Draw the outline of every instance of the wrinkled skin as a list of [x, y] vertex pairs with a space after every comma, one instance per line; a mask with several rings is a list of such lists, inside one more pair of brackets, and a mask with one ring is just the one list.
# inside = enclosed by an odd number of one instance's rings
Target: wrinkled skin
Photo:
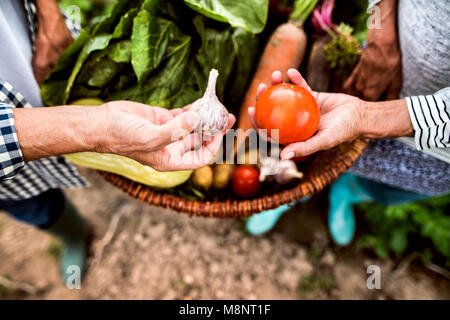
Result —
[[[228, 127], [205, 140], [200, 133], [194, 131], [200, 120], [198, 114], [194, 111], [190, 111], [190, 106], [180, 109], [169, 110], [158, 107], [151, 107], [147, 105], [128, 101], [114, 101], [103, 104], [101, 112], [106, 126], [102, 126], [99, 135], [103, 137], [96, 151], [123, 155], [133, 159], [143, 164], [148, 165], [159, 171], [168, 171], [200, 168], [211, 162], [220, 148], [224, 134], [235, 122], [235, 117], [229, 114]], [[189, 113], [191, 117], [191, 122], [186, 117]]]

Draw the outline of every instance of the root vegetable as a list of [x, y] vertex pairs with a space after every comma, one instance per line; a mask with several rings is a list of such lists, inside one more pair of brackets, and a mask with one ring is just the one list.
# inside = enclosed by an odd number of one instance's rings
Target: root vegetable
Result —
[[230, 164], [219, 164], [215, 166], [213, 176], [213, 185], [215, 189], [222, 189], [228, 186], [232, 176], [234, 168], [234, 165]]
[[193, 174], [192, 175], [192, 181], [195, 186], [203, 190], [209, 190], [213, 182], [213, 171], [211, 167], [210, 166], [206, 166], [195, 170]]
[[330, 42], [331, 38], [328, 36], [324, 36], [314, 41], [311, 51], [307, 66], [306, 79], [312, 90], [320, 92], [328, 92], [330, 88], [330, 72], [329, 63], [326, 57], [325, 46]]
[[288, 183], [294, 179], [300, 179], [303, 177], [303, 173], [299, 172], [294, 161], [290, 160], [279, 160], [274, 158], [268, 157], [260, 161], [260, 172], [259, 179], [262, 183], [268, 177], [272, 175], [276, 182], [282, 185]]

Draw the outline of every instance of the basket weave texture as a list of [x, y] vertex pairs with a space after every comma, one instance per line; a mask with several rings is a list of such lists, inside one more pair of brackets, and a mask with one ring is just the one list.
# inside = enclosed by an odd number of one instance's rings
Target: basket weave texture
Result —
[[130, 195], [130, 196], [152, 205], [172, 209], [176, 211], [196, 216], [229, 218], [241, 218], [290, 203], [323, 190], [329, 184], [350, 168], [353, 163], [362, 153], [367, 145], [367, 140], [358, 139], [352, 142], [346, 143], [330, 150], [317, 153], [307, 165], [304, 178], [301, 179], [298, 184], [288, 189], [272, 194], [249, 200], [245, 200], [231, 199], [219, 202], [203, 201], [195, 201], [165, 193], [164, 191], [152, 189], [151, 187], [138, 183], [118, 175], [102, 171], [97, 171], [104, 179]]

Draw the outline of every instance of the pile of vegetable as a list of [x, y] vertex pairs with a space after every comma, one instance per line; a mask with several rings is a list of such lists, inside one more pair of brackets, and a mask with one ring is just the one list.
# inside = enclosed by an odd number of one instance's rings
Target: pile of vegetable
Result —
[[[258, 49], [258, 41], [256, 34], [262, 31], [266, 23], [268, 8], [268, 0], [251, 0], [241, 3], [217, 0], [209, 1], [187, 0], [182, 1], [172, 0], [119, 0], [95, 26], [83, 31], [73, 44], [63, 53], [56, 67], [41, 86], [41, 94], [44, 104], [50, 106], [67, 104], [93, 97], [97, 101], [129, 100], [169, 108], [182, 107], [195, 101], [200, 108], [203, 100], [213, 98], [216, 106], [220, 103], [222, 110], [213, 114], [226, 115], [227, 111], [217, 97], [231, 107], [239, 103], [245, 91]], [[66, 156], [71, 161], [79, 165], [115, 173], [141, 183], [160, 188], [169, 188], [184, 183], [190, 176], [192, 171], [161, 173], [127, 158], [115, 155], [90, 153], [79, 153]], [[200, 99], [205, 91], [209, 73], [214, 67], [220, 74], [216, 88], [215, 78], [212, 89], [207, 90], [204, 98]], [[202, 119], [214, 119], [209, 110], [200, 112]], [[210, 133], [220, 130], [226, 123], [214, 130], [209, 122], [204, 124], [210, 126]]]
[[[265, 92], [256, 103], [256, 89], [261, 82], [270, 85], [272, 72], [279, 69], [284, 75], [289, 68], [300, 68], [307, 53], [309, 38], [305, 31], [305, 23], [319, 0], [294, 0], [287, 2], [288, 21], [276, 27], [271, 34], [265, 33], [269, 38], [259, 59], [259, 34], [264, 30], [268, 14], [268, 0], [225, 1], [221, 0], [118, 0], [115, 5], [101, 12], [105, 15], [94, 25], [89, 25], [63, 54], [55, 68], [41, 86], [42, 101], [49, 106], [83, 102], [93, 105], [104, 101], [129, 100], [167, 108], [177, 108], [193, 103], [192, 108], [198, 112], [202, 121], [202, 133], [207, 136], [224, 129], [228, 124], [228, 112], [238, 113], [234, 108], [239, 107], [238, 128], [246, 130], [252, 127], [247, 112], [249, 106], [256, 106], [256, 120], [259, 127], [266, 130], [279, 129], [279, 143], [284, 144], [309, 139], [317, 130], [321, 116], [317, 104], [306, 89], [290, 84], [275, 85]], [[127, 158], [115, 155], [90, 153], [67, 154], [70, 161], [83, 166], [115, 173], [135, 181], [188, 198], [215, 200], [228, 193], [223, 191], [228, 188], [238, 198], [250, 198], [288, 186], [302, 177], [303, 159], [281, 161], [276, 157], [259, 158], [255, 161], [240, 160], [237, 165], [221, 164], [207, 166], [198, 170], [161, 173]], [[326, 1], [314, 11], [314, 25], [319, 25], [329, 38], [335, 35], [338, 42], [346, 33], [331, 23], [333, 1]], [[347, 51], [323, 45], [319, 48], [330, 64], [332, 53], [339, 55], [338, 62], [356, 58]], [[308, 62], [317, 67], [313, 46]], [[351, 41], [351, 45], [359, 48], [359, 43]], [[328, 80], [331, 75], [323, 73]]]
[[195, 200], [207, 198], [214, 198], [221, 201], [223, 196], [228, 197], [231, 192], [235, 197], [241, 199], [249, 199], [259, 195], [264, 190], [272, 192], [278, 188], [282, 188], [291, 185], [303, 177], [303, 173], [298, 170], [303, 166], [303, 161], [296, 162], [292, 160], [279, 160], [279, 151], [273, 155], [269, 155], [262, 157], [256, 148], [244, 154], [242, 157], [236, 159], [235, 164], [224, 163], [206, 166], [202, 168], [195, 170], [186, 188], [178, 190], [178, 194]]

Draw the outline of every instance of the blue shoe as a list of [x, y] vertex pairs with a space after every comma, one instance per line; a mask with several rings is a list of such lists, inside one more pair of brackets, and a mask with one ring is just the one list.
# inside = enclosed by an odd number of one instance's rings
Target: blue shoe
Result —
[[[252, 235], [260, 235], [269, 232], [276, 224], [282, 215], [294, 206], [290, 204], [286, 204], [279, 207], [275, 209], [265, 211], [254, 215], [249, 218], [246, 223], [246, 231]], [[310, 199], [310, 195], [298, 201], [300, 202], [304, 202]]]
[[352, 204], [367, 202], [372, 200], [372, 199], [359, 184], [356, 176], [349, 174], [344, 174], [336, 181], [331, 185], [329, 197], [330, 204], [329, 215], [329, 227], [331, 236], [336, 243], [343, 246], [347, 245], [352, 241], [355, 230], [355, 223]]

